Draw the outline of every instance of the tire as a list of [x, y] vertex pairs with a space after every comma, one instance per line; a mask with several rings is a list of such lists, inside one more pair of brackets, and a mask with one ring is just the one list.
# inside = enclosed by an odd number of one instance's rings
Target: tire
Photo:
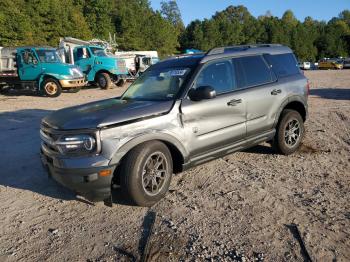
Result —
[[121, 79], [116, 82], [116, 86], [121, 87], [123, 87], [126, 82], [126, 80], [125, 79]]
[[[275, 136], [273, 140], [273, 145], [277, 152], [284, 155], [289, 155], [297, 151], [301, 144], [305, 131], [304, 126], [304, 122], [301, 116], [298, 112], [294, 110], [287, 109], [283, 110], [278, 124]], [[285, 133], [288, 132], [288, 134]]]
[[[166, 145], [158, 141], [149, 141], [151, 142], [146, 142], [137, 146], [130, 151], [122, 163], [120, 171], [120, 176], [121, 188], [125, 196], [138, 206], [152, 206], [164, 197], [168, 191], [172, 176], [173, 170], [173, 165], [171, 155]], [[155, 167], [156, 162], [160, 160], [159, 156], [162, 161], [158, 168]], [[161, 172], [155, 173], [155, 170], [164, 170]], [[157, 182], [159, 186], [155, 186]]]
[[41, 91], [42, 89], [43, 94], [48, 97], [58, 97], [62, 92], [62, 88], [59, 82], [55, 79], [52, 78], [48, 78], [43, 81]]
[[0, 94], [8, 94], [10, 89], [11, 88], [5, 87], [0, 86]]
[[102, 89], [109, 89], [111, 87], [112, 83], [110, 76], [108, 73], [99, 73], [96, 77], [96, 82], [98, 86]]

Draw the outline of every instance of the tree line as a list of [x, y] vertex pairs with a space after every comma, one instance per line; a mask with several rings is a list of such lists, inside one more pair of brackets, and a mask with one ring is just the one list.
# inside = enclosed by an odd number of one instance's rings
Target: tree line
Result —
[[350, 55], [350, 10], [345, 10], [328, 22], [315, 20], [307, 16], [304, 21], [297, 20], [291, 10], [287, 10], [280, 19], [269, 12], [257, 18], [251, 15], [247, 8], [243, 6], [229, 6], [225, 10], [215, 13], [211, 18], [202, 20], [195, 20], [185, 27], [176, 1], [162, 1], [160, 10], [153, 10], [148, 0], [0, 0], [0, 46], [41, 45], [57, 46], [60, 37], [69, 36], [87, 40], [94, 38], [108, 39], [110, 33], [115, 34], [119, 50], [156, 50], [163, 56], [179, 53], [188, 48], [193, 48], [205, 51], [218, 46], [263, 43], [281, 43], [292, 48], [301, 61], [315, 61], [324, 57], [346, 57]]

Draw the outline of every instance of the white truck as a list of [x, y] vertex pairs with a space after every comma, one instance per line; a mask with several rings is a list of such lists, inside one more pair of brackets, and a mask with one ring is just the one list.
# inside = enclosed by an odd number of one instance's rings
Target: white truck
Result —
[[118, 51], [114, 53], [115, 57], [122, 58], [125, 62], [130, 76], [129, 80], [132, 80], [136, 78], [145, 71], [147, 70], [147, 68], [156, 63], [159, 62], [159, 57], [157, 51]]

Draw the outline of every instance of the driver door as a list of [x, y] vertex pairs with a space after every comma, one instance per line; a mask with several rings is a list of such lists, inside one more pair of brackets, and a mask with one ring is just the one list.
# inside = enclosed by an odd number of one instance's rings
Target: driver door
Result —
[[20, 52], [20, 60], [19, 73], [19, 77], [21, 80], [25, 80], [30, 81], [37, 80], [41, 74], [42, 71], [40, 62], [36, 55], [35, 51], [32, 49], [25, 49]]
[[234, 66], [231, 60], [226, 60], [214, 61], [204, 66], [197, 76], [192, 87], [194, 89], [201, 86], [212, 86], [216, 92], [216, 97], [211, 99], [196, 101], [191, 101], [188, 97], [184, 99], [181, 106], [184, 128], [187, 134], [190, 153], [194, 158], [199, 157], [202, 155], [209, 154], [216, 150], [218, 150], [245, 138], [246, 134], [246, 108], [245, 99], [242, 99], [242, 91], [235, 91], [237, 86], [235, 74]]
[[92, 68], [92, 66], [94, 63], [94, 59], [91, 55], [89, 49], [86, 47], [78, 47], [76, 48], [75, 49], [74, 55], [75, 65], [77, 65], [79, 67], [84, 74], [88, 75]]

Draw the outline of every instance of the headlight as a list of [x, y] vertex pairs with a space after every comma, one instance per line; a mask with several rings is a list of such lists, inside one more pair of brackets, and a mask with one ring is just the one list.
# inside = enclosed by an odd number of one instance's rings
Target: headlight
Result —
[[83, 77], [83, 75], [81, 71], [79, 69], [75, 68], [71, 68], [70, 71], [70, 76], [71, 74], [74, 78], [78, 78]]
[[65, 135], [67, 136], [63, 136], [55, 143], [60, 153], [65, 154], [87, 154], [95, 152], [97, 144], [96, 143], [96, 138], [91, 135]]

